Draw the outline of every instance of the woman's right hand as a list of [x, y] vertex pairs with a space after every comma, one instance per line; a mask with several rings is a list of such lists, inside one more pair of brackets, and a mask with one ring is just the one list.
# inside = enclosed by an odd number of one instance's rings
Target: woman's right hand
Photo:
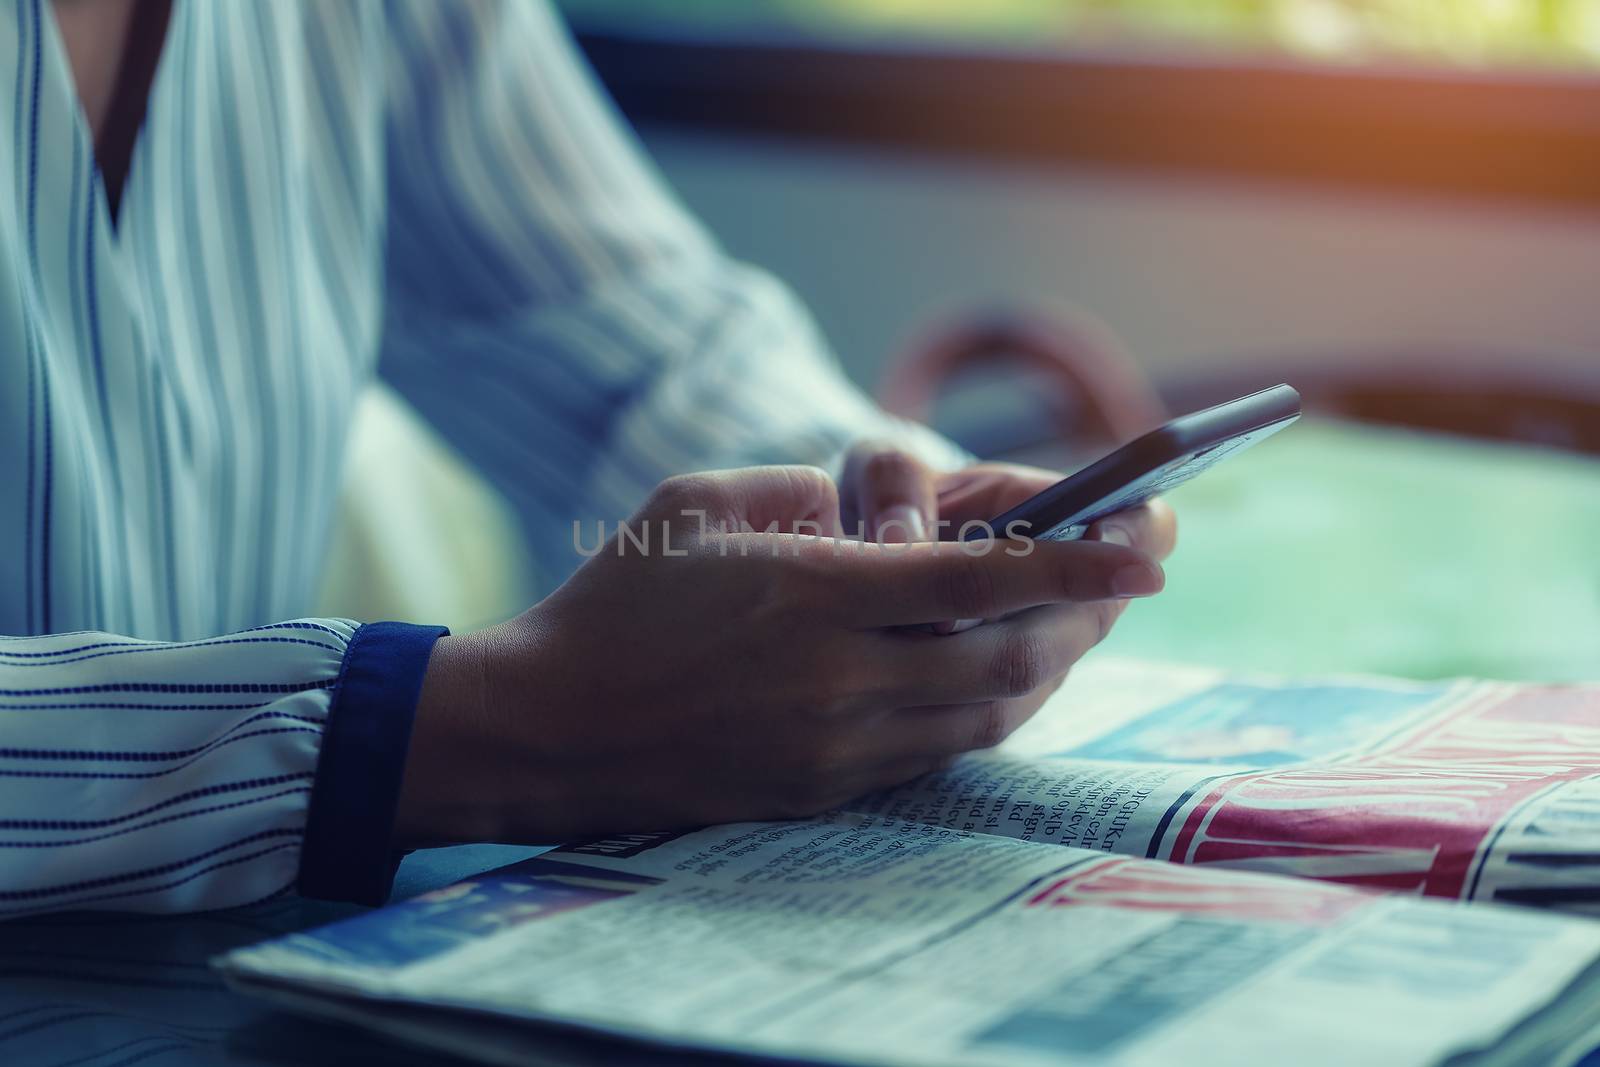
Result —
[[[648, 551], [614, 537], [553, 594], [516, 619], [481, 632], [439, 640], [430, 661], [403, 782], [395, 835], [399, 847], [472, 840], [550, 842], [617, 832], [645, 832], [740, 820], [805, 816], [937, 768], [964, 752], [997, 744], [1032, 714], [1076, 661], [1106, 634], [1126, 598], [1154, 594], [1163, 584], [1160, 567], [1139, 548], [1092, 541], [877, 544], [838, 539], [839, 514], [835, 486], [817, 468], [771, 467], [680, 477], [665, 482], [628, 524], [648, 536]], [[998, 620], [955, 636], [924, 633], [919, 625], [957, 617]]]

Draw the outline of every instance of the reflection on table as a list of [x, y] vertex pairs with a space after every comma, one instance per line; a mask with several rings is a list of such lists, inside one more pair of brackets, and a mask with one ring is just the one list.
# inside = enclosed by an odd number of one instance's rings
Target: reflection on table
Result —
[[[329, 922], [362, 909], [284, 897], [248, 908], [172, 917], [79, 913], [0, 925], [0, 1063], [45, 1067], [125, 1067], [133, 1064], [196, 1067], [226, 1064], [343, 1065], [418, 1065], [456, 1062], [451, 1057], [413, 1051], [378, 1040], [355, 1028], [299, 1018], [229, 991], [207, 965], [210, 958], [233, 948]], [[422, 851], [407, 858], [396, 881], [396, 897], [408, 897], [536, 853], [535, 849], [493, 845]]]

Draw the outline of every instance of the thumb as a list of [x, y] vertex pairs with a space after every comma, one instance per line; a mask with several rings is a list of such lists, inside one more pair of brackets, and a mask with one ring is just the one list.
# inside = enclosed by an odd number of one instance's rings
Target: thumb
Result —
[[887, 543], [907, 543], [934, 539], [934, 522], [938, 515], [937, 492], [934, 472], [915, 456], [892, 445], [870, 442], [855, 446], [847, 457], [843, 479], [844, 491], [866, 538]]

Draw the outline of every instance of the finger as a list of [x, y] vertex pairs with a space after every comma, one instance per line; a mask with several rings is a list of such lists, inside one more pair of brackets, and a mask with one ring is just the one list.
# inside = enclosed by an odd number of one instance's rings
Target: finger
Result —
[[865, 537], [878, 542], [899, 544], [927, 540], [938, 513], [935, 473], [918, 458], [892, 445], [870, 442], [853, 448], [846, 463], [844, 483], [854, 495], [855, 512], [861, 520]]
[[958, 529], [961, 523], [971, 520], [989, 521], [1060, 481], [1061, 473], [1030, 466], [1006, 463], [984, 463], [937, 477], [939, 517], [950, 521], [950, 530]]
[[832, 479], [818, 467], [796, 466], [767, 466], [689, 474], [668, 479], [659, 486], [640, 513], [644, 519], [687, 524], [688, 528], [714, 532], [750, 530], [837, 537], [840, 531], [838, 495]]
[[[962, 525], [973, 520], [986, 521], [1001, 514], [1059, 481], [1058, 473], [1035, 467], [1008, 463], [983, 463], [937, 477], [938, 494], [937, 505], [942, 539], [959, 540]], [[981, 624], [983, 619], [942, 620], [931, 625], [933, 633], [943, 635], [963, 632]]]
[[953, 757], [967, 752], [991, 748], [1001, 743], [1031, 718], [1058, 688], [1063, 676], [1059, 676], [1025, 696], [972, 703], [909, 707], [896, 712], [887, 720], [886, 726], [894, 731], [906, 757]]
[[956, 619], [991, 619], [1043, 604], [1090, 601], [1154, 595], [1165, 581], [1158, 565], [1136, 549], [1100, 542], [1057, 543], [1002, 538], [983, 542], [894, 545], [819, 543], [813, 553], [830, 546], [834, 559], [815, 570], [834, 584], [825, 594], [846, 607], [843, 614], [860, 626], [906, 626]]
[[1093, 525], [1088, 534], [1088, 538], [1139, 549], [1157, 561], [1166, 559], [1174, 549], [1176, 537], [1176, 516], [1169, 504], [1159, 499], [1153, 499], [1138, 507], [1106, 517]]
[[982, 624], [983, 620], [979, 619], [960, 619], [958, 620], [947, 620], [931, 624], [930, 628], [933, 633], [939, 635], [945, 635], [960, 633]]
[[955, 705], [1017, 700], [1054, 685], [1081, 657], [1102, 640], [1121, 613], [1118, 602], [1104, 601], [1084, 604], [1056, 605], [1032, 609], [958, 635], [939, 637], [913, 633], [884, 633], [878, 660], [882, 666], [881, 683], [888, 688], [881, 696], [903, 707], [946, 704]]

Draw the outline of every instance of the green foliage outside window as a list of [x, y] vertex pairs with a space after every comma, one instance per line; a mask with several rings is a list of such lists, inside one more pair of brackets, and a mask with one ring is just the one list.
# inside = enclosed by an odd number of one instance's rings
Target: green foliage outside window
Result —
[[660, 28], [669, 31], [732, 33], [756, 31], [863, 40], [938, 40], [1030, 48], [1116, 46], [1167, 48], [1176, 45], [1225, 52], [1307, 56], [1331, 61], [1421, 60], [1471, 66], [1591, 67], [1600, 62], [1600, 0], [559, 0], [579, 24]]

